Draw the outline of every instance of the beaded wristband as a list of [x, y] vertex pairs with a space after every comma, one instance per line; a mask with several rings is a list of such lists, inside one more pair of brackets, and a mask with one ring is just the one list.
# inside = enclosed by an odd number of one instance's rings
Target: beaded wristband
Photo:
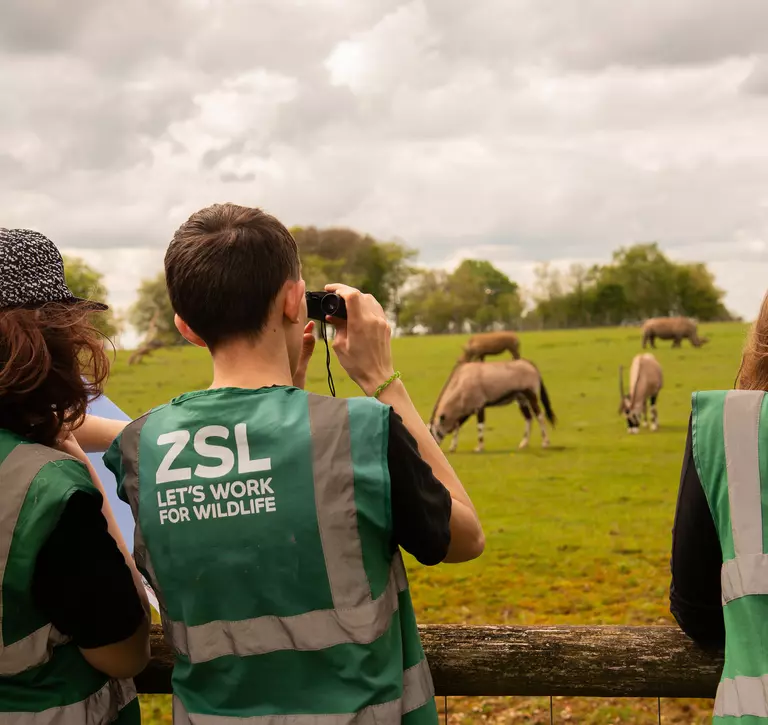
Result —
[[377, 388], [372, 397], [378, 398], [381, 393], [396, 379], [401, 377], [400, 371], [396, 371], [395, 373]]

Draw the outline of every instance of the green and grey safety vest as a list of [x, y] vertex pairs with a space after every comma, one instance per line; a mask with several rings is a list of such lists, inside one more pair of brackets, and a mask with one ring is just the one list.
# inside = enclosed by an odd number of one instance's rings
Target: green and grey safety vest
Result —
[[176, 655], [173, 677], [175, 725], [233, 725], [258, 716], [260, 725], [400, 725], [437, 725], [432, 678], [419, 637], [401, 554], [393, 542], [387, 457], [389, 408], [371, 398], [340, 399], [310, 394], [293, 387], [276, 386], [254, 390], [226, 388], [187, 393], [152, 411], [125, 428], [103, 459], [117, 477], [120, 496], [130, 503], [136, 523], [134, 550], [138, 565], [158, 595], [166, 640]]
[[138, 725], [140, 718], [139, 704], [133, 682], [112, 680], [89, 665], [75, 644], [56, 630], [34, 603], [31, 590], [37, 556], [54, 529], [70, 496], [78, 491], [99, 496], [84, 465], [71, 457], [45, 446], [30, 443], [7, 431], [0, 431], [0, 724], [5, 725]]
[[732, 390], [694, 393], [692, 419], [692, 444], [695, 463], [713, 517], [722, 551], [721, 587], [726, 637], [725, 662], [716, 697], [713, 723], [768, 723], [768, 555], [766, 545], [768, 541], [768, 399], [763, 391]]

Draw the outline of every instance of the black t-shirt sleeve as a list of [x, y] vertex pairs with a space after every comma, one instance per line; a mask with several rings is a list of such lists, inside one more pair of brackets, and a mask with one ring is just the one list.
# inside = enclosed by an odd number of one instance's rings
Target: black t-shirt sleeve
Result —
[[420, 563], [430, 566], [442, 562], [447, 554], [450, 542], [450, 524], [452, 501], [449, 491], [434, 475], [430, 465], [421, 457], [417, 443], [405, 426], [400, 416], [390, 408], [390, 417], [388, 451], [388, 462], [391, 485], [391, 502], [394, 542], [416, 558]]
[[118, 546], [108, 531], [107, 521], [101, 512], [101, 498], [77, 491], [70, 498], [55, 529], [42, 548], [37, 559], [32, 587], [33, 600], [59, 631], [71, 637], [78, 646], [85, 649], [96, 648], [123, 641], [134, 634], [146, 617], [130, 571]]
[[721, 598], [720, 574], [722, 563], [721, 547], [715, 526], [693, 457], [691, 424], [690, 419], [672, 536], [670, 610], [683, 631], [696, 642], [704, 647], [723, 648], [725, 641], [725, 632]]

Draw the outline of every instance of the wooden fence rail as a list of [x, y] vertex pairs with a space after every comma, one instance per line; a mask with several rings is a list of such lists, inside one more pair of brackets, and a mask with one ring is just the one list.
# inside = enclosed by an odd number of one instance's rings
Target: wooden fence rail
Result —
[[[675, 627], [571, 626], [500, 626], [426, 625], [420, 627], [423, 644], [430, 664], [437, 694], [452, 696], [576, 696], [713, 698], [722, 666], [722, 654], [700, 650]], [[173, 656], [163, 641], [161, 628], [154, 624], [152, 635], [152, 663], [136, 680], [137, 688], [144, 693], [170, 693]]]

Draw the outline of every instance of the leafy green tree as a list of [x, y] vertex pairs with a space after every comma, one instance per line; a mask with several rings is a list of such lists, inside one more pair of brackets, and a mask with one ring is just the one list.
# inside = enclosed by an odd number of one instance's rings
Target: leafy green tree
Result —
[[162, 272], [154, 277], [143, 281], [138, 289], [138, 298], [130, 310], [129, 318], [131, 323], [141, 335], [146, 335], [153, 326], [156, 339], [166, 345], [183, 344], [183, 339], [176, 329], [174, 322], [174, 312], [169, 299], [164, 273]]
[[621, 248], [613, 253], [613, 263], [605, 268], [601, 277], [607, 282], [621, 285], [624, 289], [629, 308], [639, 317], [665, 316], [674, 313], [676, 306], [676, 283], [677, 270], [675, 264], [668, 259], [659, 248], [657, 243], [635, 245], [628, 248]]
[[724, 292], [715, 285], [714, 277], [704, 264], [693, 264], [679, 265], [677, 269], [676, 282], [677, 307], [680, 313], [704, 320], [728, 320], [733, 318], [722, 303]]
[[704, 264], [678, 264], [667, 258], [656, 243], [636, 245], [616, 250], [610, 264], [588, 268], [572, 266], [569, 275], [565, 276], [548, 264], [540, 265], [536, 271], [536, 306], [527, 323], [545, 327], [565, 327], [618, 324], [627, 319], [642, 319], [653, 316], [684, 315], [696, 317], [702, 320], [725, 320], [733, 318], [722, 303], [724, 292], [716, 287], [713, 276]]
[[618, 325], [627, 317], [629, 306], [623, 286], [615, 283], [599, 281], [595, 287], [591, 302], [592, 310], [592, 316], [596, 323], [604, 325]]
[[411, 330], [419, 324], [433, 333], [460, 331], [467, 326], [473, 331], [501, 328], [507, 329], [518, 326], [523, 309], [518, 285], [490, 263], [484, 260], [464, 260], [450, 275], [442, 271], [426, 270], [421, 273], [413, 287], [403, 298], [400, 323], [404, 329]]
[[[103, 281], [103, 275], [91, 267], [83, 260], [77, 257], [63, 256], [66, 282], [69, 288], [75, 296], [108, 304], [108, 293]], [[103, 334], [112, 340], [120, 331], [120, 324], [112, 309], [104, 312], [95, 312], [92, 317], [93, 325]]]
[[364, 235], [350, 229], [338, 228], [295, 227], [290, 230], [296, 241], [300, 252], [303, 275], [310, 290], [322, 289], [328, 282], [340, 282], [354, 286], [376, 297], [385, 309], [397, 315], [400, 301], [400, 293], [404, 284], [413, 273], [410, 262], [418, 253], [397, 242], [380, 242], [369, 235]]

